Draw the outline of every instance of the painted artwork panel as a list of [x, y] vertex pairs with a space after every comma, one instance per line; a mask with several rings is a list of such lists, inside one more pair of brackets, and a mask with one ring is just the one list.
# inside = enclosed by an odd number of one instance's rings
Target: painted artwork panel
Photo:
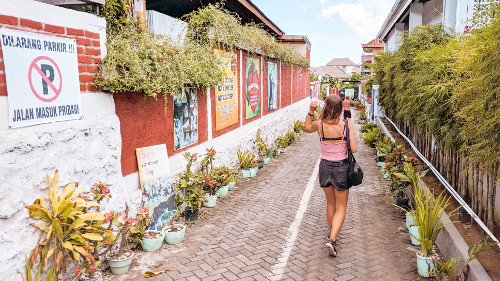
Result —
[[277, 109], [277, 64], [272, 62], [268, 62], [267, 64], [268, 74], [268, 110], [271, 111]]
[[166, 143], [154, 146], [139, 148], [135, 149], [138, 163], [140, 184], [142, 191], [142, 203], [143, 207], [149, 207], [150, 213], [153, 219], [151, 224], [147, 229], [156, 230], [160, 230], [169, 223], [176, 211], [176, 206], [175, 197], [169, 165]]
[[255, 58], [246, 57], [245, 62], [245, 91], [246, 115], [245, 113], [246, 119], [250, 119], [260, 114], [261, 101], [260, 98], [260, 60]]
[[216, 130], [220, 130], [238, 122], [239, 121], [238, 114], [238, 97], [237, 93], [238, 89], [237, 66], [236, 54], [227, 52], [220, 50], [214, 50], [215, 56], [222, 60], [223, 64], [221, 66], [225, 75], [224, 78], [224, 83], [215, 87], [215, 94]]
[[174, 149], [177, 150], [198, 142], [198, 118], [197, 95], [196, 88], [185, 88], [183, 89], [179, 89], [173, 98], [174, 104]]
[[352, 101], [354, 99], [355, 91], [353, 88], [346, 88], [345, 90], [345, 94], [346, 98], [348, 95]]

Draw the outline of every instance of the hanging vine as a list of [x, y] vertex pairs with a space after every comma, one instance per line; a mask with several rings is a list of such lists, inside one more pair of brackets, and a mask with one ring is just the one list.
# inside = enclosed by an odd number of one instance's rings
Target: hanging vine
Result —
[[214, 45], [229, 50], [239, 48], [281, 61], [286, 64], [291, 64], [308, 67], [308, 60], [294, 50], [291, 46], [277, 42], [274, 38], [258, 25], [254, 24], [242, 25], [238, 16], [222, 8], [222, 4], [210, 4], [187, 15], [183, 18], [187, 23], [186, 37], [181, 44], [169, 37], [142, 32], [143, 28], [130, 19], [128, 0], [108, 0], [105, 5], [104, 14], [108, 23], [107, 55], [103, 60], [97, 74], [94, 79], [94, 85], [115, 92], [140, 92], [146, 97], [157, 98], [158, 94], [166, 95], [175, 93], [177, 89], [189, 86], [200, 88], [216, 86], [222, 82], [223, 74], [222, 69], [218, 66], [222, 63], [213, 54]]

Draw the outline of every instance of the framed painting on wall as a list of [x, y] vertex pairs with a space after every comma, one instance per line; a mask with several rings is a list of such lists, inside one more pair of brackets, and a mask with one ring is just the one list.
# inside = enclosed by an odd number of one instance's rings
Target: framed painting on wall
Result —
[[195, 88], [185, 88], [180, 90], [173, 96], [174, 106], [174, 149], [177, 150], [198, 142], [198, 118], [197, 97]]
[[261, 101], [260, 100], [260, 60], [256, 58], [246, 57], [245, 64], [245, 91], [246, 115], [245, 113], [246, 119], [250, 119], [260, 114]]

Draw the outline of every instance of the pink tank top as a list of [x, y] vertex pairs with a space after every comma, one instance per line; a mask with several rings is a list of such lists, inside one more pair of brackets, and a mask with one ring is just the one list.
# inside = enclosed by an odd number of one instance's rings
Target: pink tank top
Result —
[[343, 136], [338, 138], [325, 138], [324, 135], [323, 123], [321, 120], [321, 135], [320, 139], [321, 151], [322, 153], [320, 158], [331, 161], [339, 161], [347, 159], [347, 142], [343, 142], [332, 144], [323, 142], [326, 140], [345, 140], [347, 125], [344, 129]]

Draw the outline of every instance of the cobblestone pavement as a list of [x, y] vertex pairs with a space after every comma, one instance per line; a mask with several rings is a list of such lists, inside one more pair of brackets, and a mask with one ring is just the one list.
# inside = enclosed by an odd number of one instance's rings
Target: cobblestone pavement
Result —
[[[409, 235], [404, 226], [404, 218], [390, 203], [394, 201], [387, 191], [388, 182], [383, 179], [375, 163], [373, 152], [358, 139], [358, 152], [355, 156], [364, 170], [364, 183], [350, 190], [346, 219], [338, 240], [338, 257], [329, 257], [324, 245], [328, 230], [326, 220], [326, 200], [317, 180], [317, 174], [313, 179], [312, 192], [308, 201], [306, 196], [308, 183], [318, 163], [320, 151], [318, 137], [312, 134], [304, 134], [299, 142], [286, 149], [285, 153], [274, 159], [260, 171], [255, 178], [242, 180], [228, 197], [217, 202], [217, 207], [212, 209], [203, 208], [199, 223], [187, 229], [184, 243], [173, 246], [164, 244], [158, 253], [137, 253], [128, 275], [112, 276], [109, 272], [105, 273], [105, 280], [300, 280], [424, 280], [416, 274], [416, 248], [409, 243]], [[167, 269], [173, 270], [151, 278], [143, 278], [142, 273], [146, 271], [158, 271]]]

